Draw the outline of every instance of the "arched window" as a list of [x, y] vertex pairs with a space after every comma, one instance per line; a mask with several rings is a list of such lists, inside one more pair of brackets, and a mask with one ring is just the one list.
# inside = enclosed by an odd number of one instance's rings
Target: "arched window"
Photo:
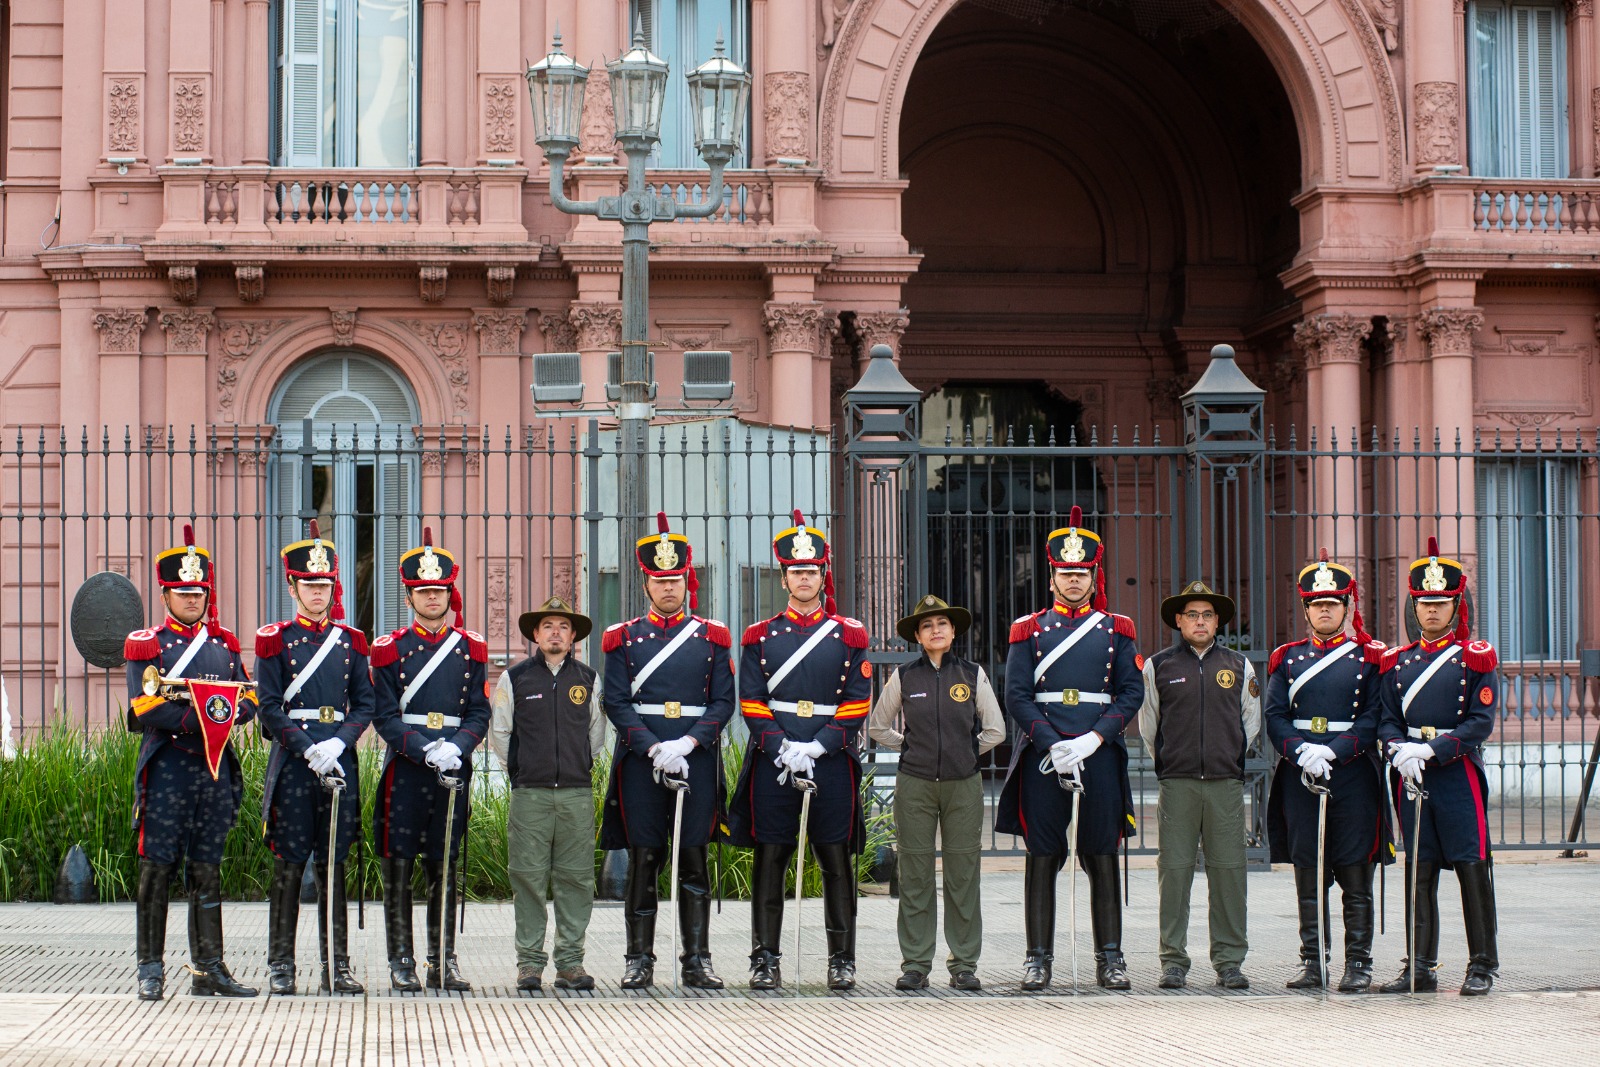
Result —
[[[421, 535], [417, 519], [418, 461], [411, 429], [419, 419], [416, 399], [408, 383], [395, 369], [374, 357], [350, 350], [333, 350], [297, 364], [281, 381], [268, 408], [281, 445], [269, 477], [275, 509], [273, 550], [304, 536], [305, 519], [313, 514], [338, 548], [348, 621], [372, 635], [396, 628], [405, 622], [405, 607], [396, 575], [399, 555]], [[293, 611], [284, 584], [276, 582], [280, 618]], [[309, 440], [312, 450], [295, 455]]]

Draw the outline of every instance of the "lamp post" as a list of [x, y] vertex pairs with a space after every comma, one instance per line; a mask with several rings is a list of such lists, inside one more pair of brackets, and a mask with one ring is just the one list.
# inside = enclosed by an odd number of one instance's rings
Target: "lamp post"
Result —
[[660, 126], [669, 66], [646, 47], [641, 27], [636, 29], [630, 50], [606, 65], [615, 109], [615, 135], [627, 159], [627, 180], [622, 195], [578, 202], [563, 195], [564, 163], [578, 144], [588, 69], [562, 52], [559, 31], [555, 36], [551, 53], [527, 69], [536, 141], [549, 161], [551, 202], [564, 213], [589, 215], [621, 223], [623, 248], [621, 366], [620, 392], [616, 408], [620, 439], [618, 503], [622, 553], [618, 563], [626, 560], [649, 505], [645, 457], [648, 427], [654, 414], [648, 353], [648, 233], [651, 222], [708, 217], [719, 209], [723, 200], [723, 170], [739, 150], [750, 90], [750, 75], [726, 54], [720, 34], [713, 57], [686, 75], [696, 148], [709, 167], [709, 196], [698, 205], [656, 195], [646, 184], [646, 160], [660, 138]]

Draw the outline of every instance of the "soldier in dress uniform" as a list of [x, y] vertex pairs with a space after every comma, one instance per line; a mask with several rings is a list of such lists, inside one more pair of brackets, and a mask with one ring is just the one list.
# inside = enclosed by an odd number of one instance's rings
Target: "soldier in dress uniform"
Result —
[[1025, 843], [1025, 925], [1027, 946], [1022, 989], [1039, 991], [1051, 983], [1055, 933], [1057, 875], [1066, 861], [1072, 795], [1062, 787], [1062, 775], [1082, 782], [1076, 855], [1089, 880], [1097, 984], [1110, 990], [1131, 988], [1121, 944], [1122, 918], [1116, 863], [1118, 847], [1135, 829], [1123, 731], [1138, 713], [1144, 696], [1143, 659], [1136, 651], [1136, 629], [1130, 617], [1109, 613], [1105, 591], [1103, 539], [1084, 525], [1081, 509], [1074, 506], [1067, 526], [1049, 533], [1047, 544], [1053, 604], [1012, 623], [1003, 706], [1023, 734], [1014, 751], [997, 810], [996, 832], [1022, 835]]
[[[163, 551], [155, 561], [166, 617], [158, 628], [135, 631], [124, 642], [130, 701], [128, 726], [143, 735], [135, 771], [133, 821], [140, 861], [136, 897], [136, 930], [139, 1000], [160, 1001], [164, 993], [164, 950], [170, 879], [179, 861], [187, 857], [193, 994], [254, 997], [258, 991], [235, 982], [223, 960], [220, 869], [226, 838], [237, 816], [242, 790], [241, 763], [228, 745], [215, 776], [210, 772], [200, 714], [187, 693], [145, 695], [144, 674], [153, 666], [161, 676], [249, 682], [236, 636], [219, 625], [212, 560], [207, 550], [195, 546], [192, 527], [183, 526], [184, 545]], [[237, 706], [236, 723], [248, 723], [255, 715], [255, 697], [247, 692]]]
[[[269, 898], [269, 993], [295, 993], [295, 943], [301, 882], [307, 862], [315, 859], [314, 874], [318, 888], [319, 952], [323, 958], [321, 988], [323, 992], [362, 993], [364, 988], [351, 971], [348, 957], [344, 859], [360, 832], [361, 803], [356, 743], [373, 717], [374, 701], [366, 637], [359, 629], [344, 624], [336, 545], [321, 537], [316, 521], [310, 521], [310, 537], [281, 549], [290, 594], [298, 609], [292, 619], [260, 628], [256, 636], [260, 722], [272, 744], [263, 787], [264, 839], [276, 858]], [[325, 775], [348, 783], [339, 805], [336, 855], [328, 856], [332, 796], [321, 782]], [[328, 961], [328, 892], [332, 892], [334, 959]]]
[[848, 990], [855, 985], [856, 895], [854, 857], [866, 846], [857, 741], [870, 707], [872, 666], [866, 655], [869, 637], [861, 622], [836, 615], [829, 544], [823, 531], [806, 525], [801, 512], [794, 511], [794, 526], [780, 532], [772, 542], [789, 600], [784, 612], [749, 627], [743, 635], [740, 680], [741, 710], [752, 737], [730, 811], [734, 844], [753, 845], [751, 989], [775, 989], [781, 985], [780, 950], [785, 876], [798, 843], [802, 795], [787, 782], [790, 776], [809, 776], [816, 782], [806, 834], [822, 872], [829, 989]]
[[[1486, 801], [1488, 788], [1480, 749], [1493, 731], [1500, 705], [1497, 651], [1486, 641], [1472, 639], [1462, 563], [1440, 556], [1435, 537], [1428, 538], [1428, 555], [1411, 564], [1408, 586], [1421, 634], [1418, 642], [1386, 652], [1380, 684], [1381, 716], [1377, 735], [1398, 775], [1393, 788], [1409, 862], [1416, 862], [1416, 944], [1408, 946], [1409, 957], [1399, 978], [1381, 987], [1381, 992], [1408, 992], [1414, 974], [1416, 991], [1435, 991], [1439, 924], [1436, 896], [1441, 868], [1453, 868], [1460, 884], [1469, 958], [1461, 995], [1486, 995], [1497, 972], [1496, 915]], [[1413, 802], [1401, 779], [1418, 782], [1426, 793], [1417, 826]], [[1408, 893], [1407, 937], [1412, 926]]]
[[642, 989], [652, 985], [658, 874], [669, 860], [676, 796], [661, 780], [662, 775], [688, 779], [679, 842], [679, 884], [675, 887], [683, 945], [681, 960], [684, 984], [694, 988], [721, 989], [724, 983], [712, 969], [708, 938], [711, 896], [707, 845], [718, 835], [726, 812], [719, 739], [734, 710], [735, 686], [730, 656], [731, 634], [723, 623], [695, 616], [697, 583], [688, 538], [669, 531], [666, 515], [657, 514], [659, 534], [640, 539], [635, 548], [651, 609], [643, 616], [609, 627], [601, 637], [604, 655], [603, 708], [616, 729], [617, 739], [601, 828], [601, 848], [629, 850], [629, 866], [625, 894], [626, 954], [622, 989]]
[[1320, 560], [1301, 569], [1297, 582], [1310, 637], [1278, 647], [1270, 658], [1264, 712], [1269, 743], [1280, 758], [1269, 796], [1272, 860], [1294, 865], [1301, 941], [1301, 972], [1286, 983], [1289, 988], [1320, 988], [1328, 946], [1318, 949], [1318, 908], [1327, 911], [1327, 882], [1319, 886], [1319, 798], [1302, 785], [1301, 772], [1324, 781], [1329, 790], [1325, 836], [1321, 844], [1324, 875], [1342, 887], [1346, 966], [1337, 988], [1342, 992], [1366, 992], [1372, 983], [1373, 881], [1376, 864], [1392, 862], [1376, 739], [1379, 712], [1378, 673], [1386, 646], [1367, 635], [1359, 609], [1359, 588], [1351, 570], [1328, 560], [1325, 550]]
[[[373, 727], [389, 748], [373, 809], [373, 839], [380, 858], [384, 889], [385, 928], [392, 989], [407, 992], [421, 991], [413, 955], [411, 882], [416, 859], [426, 856], [428, 988], [453, 990], [471, 990], [459, 971], [454, 950], [456, 878], [444, 879], [445, 835], [449, 789], [440, 778], [447, 774], [461, 779], [448, 845], [452, 872], [467, 825], [472, 753], [487, 735], [490, 710], [486, 684], [487, 644], [481, 636], [464, 628], [458, 564], [451, 553], [433, 545], [431, 529], [424, 527], [422, 545], [400, 556], [399, 571], [414, 622], [374, 641], [371, 658], [375, 705]], [[441, 925], [446, 959], [439, 960]]]

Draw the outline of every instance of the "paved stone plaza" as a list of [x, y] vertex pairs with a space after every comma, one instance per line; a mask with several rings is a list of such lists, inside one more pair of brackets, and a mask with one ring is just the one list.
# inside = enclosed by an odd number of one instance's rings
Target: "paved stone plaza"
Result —
[[[895, 901], [871, 894], [861, 900], [860, 988], [845, 996], [824, 992], [820, 902], [807, 901], [801, 993], [752, 994], [742, 989], [748, 940], [748, 905], [731, 901], [713, 921], [713, 952], [730, 990], [674, 997], [669, 981], [648, 994], [618, 991], [623, 926], [617, 904], [599, 905], [590, 932], [588, 967], [600, 983], [593, 994], [516, 994], [509, 905], [472, 905], [460, 946], [471, 995], [389, 994], [379, 909], [369, 906], [365, 931], [352, 930], [357, 968], [371, 990], [366, 998], [299, 997], [231, 1001], [190, 998], [179, 971], [184, 943], [183, 907], [175, 903], [168, 939], [169, 1000], [156, 1006], [133, 999], [132, 906], [0, 905], [0, 1056], [8, 1067], [50, 1064], [578, 1064], [884, 1064], [1077, 1062], [1128, 1065], [1277, 1062], [1312, 1056], [1331, 1063], [1595, 1063], [1600, 1052], [1600, 862], [1505, 854], [1497, 865], [1502, 973], [1493, 996], [1473, 1002], [1454, 993], [1465, 965], [1458, 902], [1450, 875], [1442, 881], [1441, 977], [1449, 992], [1415, 998], [1292, 993], [1283, 989], [1296, 954], [1291, 876], [1287, 870], [1251, 875], [1251, 991], [1228, 994], [1213, 988], [1204, 958], [1204, 881], [1197, 878], [1191, 987], [1181, 993], [1156, 991], [1154, 870], [1133, 869], [1126, 941], [1134, 983], [1133, 993], [1072, 995], [1064, 881], [1055, 991], [1047, 995], [1018, 993], [1022, 952], [1021, 877], [1004, 858], [985, 877], [985, 991], [961, 995], [944, 987], [941, 973], [928, 993], [896, 994]], [[227, 906], [228, 957], [236, 976], [264, 985], [266, 906]], [[1375, 947], [1378, 974], [1392, 978], [1404, 953], [1401, 865], [1390, 869], [1386, 930]], [[308, 906], [300, 924], [301, 985], [315, 989], [315, 920]], [[1086, 900], [1080, 902], [1083, 974], [1091, 983]]]

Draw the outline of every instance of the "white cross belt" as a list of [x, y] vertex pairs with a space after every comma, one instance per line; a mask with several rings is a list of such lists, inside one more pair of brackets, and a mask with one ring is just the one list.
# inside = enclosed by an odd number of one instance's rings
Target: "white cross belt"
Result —
[[811, 703], [807, 703], [808, 710], [802, 710], [801, 702], [777, 701], [769, 701], [768, 706], [770, 710], [796, 714], [802, 717], [831, 717], [835, 715], [838, 706]]
[[1295, 729], [1326, 733], [1343, 732], [1352, 729], [1356, 724], [1352, 721], [1337, 721], [1323, 720], [1320, 730], [1315, 724], [1315, 720], [1309, 719], [1293, 719], [1292, 724]]
[[1111, 694], [1073, 690], [1063, 690], [1065, 691], [1039, 692], [1034, 693], [1034, 702], [1045, 704], [1061, 704], [1069, 706], [1080, 704], [1111, 704], [1113, 700]]

